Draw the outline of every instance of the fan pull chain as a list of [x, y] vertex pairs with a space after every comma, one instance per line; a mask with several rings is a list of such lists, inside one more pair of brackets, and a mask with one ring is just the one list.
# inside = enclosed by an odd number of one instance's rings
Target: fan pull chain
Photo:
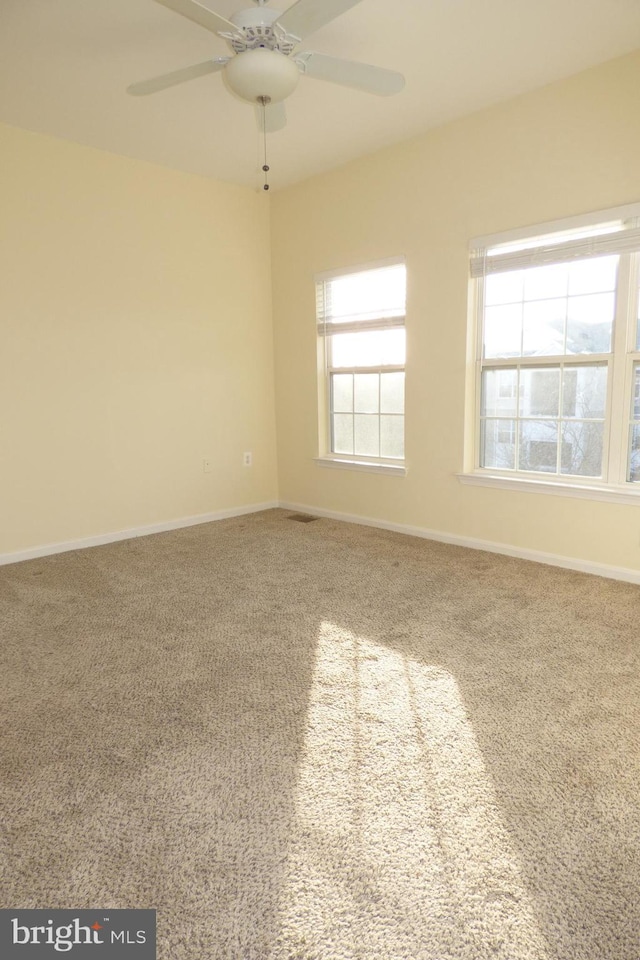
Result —
[[266, 107], [271, 102], [271, 98], [268, 96], [260, 96], [257, 98], [262, 108], [262, 123], [264, 147], [264, 162], [262, 167], [265, 177], [265, 182], [262, 190], [268, 191], [270, 188], [268, 181], [268, 173], [270, 169], [267, 160], [267, 142], [266, 119]]

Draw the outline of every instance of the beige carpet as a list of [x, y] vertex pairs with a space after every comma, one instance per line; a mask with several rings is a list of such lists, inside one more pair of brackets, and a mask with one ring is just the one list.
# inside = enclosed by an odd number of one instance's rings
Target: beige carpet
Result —
[[0, 568], [2, 630], [1, 907], [156, 907], [161, 960], [592, 960], [640, 960], [640, 590], [635, 586], [327, 520], [293, 522], [286, 511], [271, 512]]

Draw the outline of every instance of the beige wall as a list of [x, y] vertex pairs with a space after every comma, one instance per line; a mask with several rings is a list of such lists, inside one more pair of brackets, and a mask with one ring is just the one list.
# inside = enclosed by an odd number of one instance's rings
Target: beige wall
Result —
[[[462, 486], [455, 477], [463, 464], [467, 317], [467, 244], [470, 237], [640, 200], [640, 110], [640, 55], [633, 55], [497, 107], [276, 194], [271, 199], [271, 265], [268, 203], [263, 194], [190, 176], [0, 125], [0, 555], [270, 501], [274, 499], [599, 563], [640, 570], [640, 510], [627, 506]], [[409, 468], [406, 478], [321, 469], [312, 462], [317, 452], [317, 392], [313, 273], [405, 254], [409, 270], [408, 313], [407, 457]], [[270, 292], [273, 281], [274, 305], [278, 486]], [[243, 451], [253, 450], [254, 468], [242, 467]], [[212, 474], [202, 473], [204, 457], [215, 460]]]
[[[274, 195], [272, 209], [272, 246], [280, 497], [285, 501], [614, 566], [640, 569], [640, 511], [638, 507], [464, 486], [454, 476], [463, 466], [467, 316], [467, 242], [472, 237], [640, 200], [640, 55], [635, 54], [501, 105]], [[408, 264], [408, 355], [406, 452], [409, 470], [405, 478], [323, 469], [312, 463], [317, 451], [316, 347], [314, 325], [314, 273], [404, 254]]]
[[[270, 287], [268, 203], [254, 191], [182, 174], [4, 126], [0, 136], [0, 554], [268, 501], [277, 498]], [[253, 451], [254, 467], [242, 467], [242, 452]], [[203, 474], [202, 458], [214, 458], [213, 473]]]

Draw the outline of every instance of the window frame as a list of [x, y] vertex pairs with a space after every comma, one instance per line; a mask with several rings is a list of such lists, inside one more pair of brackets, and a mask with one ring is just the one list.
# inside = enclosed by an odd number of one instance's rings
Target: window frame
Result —
[[[333, 416], [332, 377], [337, 374], [369, 374], [404, 373], [406, 386], [406, 353], [404, 364], [390, 364], [370, 366], [336, 367], [332, 361], [332, 337], [336, 334], [369, 332], [373, 329], [385, 330], [398, 329], [406, 330], [406, 303], [404, 313], [377, 320], [365, 318], [336, 325], [336, 330], [329, 332], [324, 318], [316, 306], [316, 327], [318, 347], [318, 375], [319, 451], [314, 460], [318, 466], [403, 476], [407, 474], [406, 445], [403, 458], [376, 457], [358, 454], [337, 453], [333, 449]], [[318, 273], [314, 277], [317, 305], [322, 297], [319, 289], [332, 280], [400, 265], [406, 267], [406, 259], [403, 255]], [[404, 412], [396, 415], [403, 418], [403, 435], [406, 444], [406, 406]], [[379, 410], [377, 414], [379, 424], [382, 415]]]
[[[469, 385], [472, 399], [467, 408], [468, 417], [465, 468], [458, 478], [463, 483], [620, 502], [640, 502], [640, 482], [630, 480], [633, 413], [634, 372], [640, 365], [640, 325], [638, 304], [640, 299], [640, 251], [620, 253], [615, 294], [616, 302], [612, 333], [611, 353], [602, 354], [570, 354], [500, 358], [483, 358], [484, 314], [484, 276], [470, 277], [470, 324]], [[603, 438], [603, 466], [601, 478], [481, 466], [482, 400], [482, 377], [485, 370], [543, 368], [563, 370], [568, 367], [594, 366], [600, 364], [607, 365], [607, 391]], [[473, 239], [469, 245], [471, 255], [507, 244], [515, 244], [539, 237], [584, 229], [615, 221], [632, 222], [636, 229], [640, 219], [640, 203]], [[518, 427], [520, 417], [512, 417]], [[561, 409], [558, 422], [563, 419]]]

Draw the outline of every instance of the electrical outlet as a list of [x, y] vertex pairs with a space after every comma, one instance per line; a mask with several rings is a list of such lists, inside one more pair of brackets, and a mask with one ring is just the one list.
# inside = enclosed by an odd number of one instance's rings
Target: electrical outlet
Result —
[[243, 465], [246, 467], [251, 467], [252, 465], [252, 452], [245, 452], [243, 455]]
[[202, 460], [203, 468], [203, 473], [209, 473], [213, 472], [213, 465], [214, 461], [210, 458], [206, 458]]

